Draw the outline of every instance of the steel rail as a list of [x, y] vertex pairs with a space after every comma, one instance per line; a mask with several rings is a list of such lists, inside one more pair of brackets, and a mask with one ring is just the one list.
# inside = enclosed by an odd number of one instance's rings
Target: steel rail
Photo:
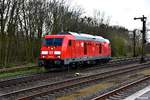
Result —
[[[49, 77], [50, 76], [45, 73], [38, 73], [40, 74], [35, 74], [28, 76], [13, 78], [0, 81], [0, 87], [10, 86], [11, 85], [15, 84], [15, 85], [19, 83], [20, 84], [21, 83], [25, 83], [29, 81], [34, 81], [42, 79], [45, 79]], [[137, 62], [139, 59], [137, 56], [136, 58], [132, 58], [120, 59], [114, 60], [107, 64], [102, 65], [101, 68], [103, 67], [103, 69], [106, 65], [108, 68], [108, 66], [112, 67], [110, 66], [115, 66], [116, 64], [116, 67], [119, 63], [119, 65], [122, 64], [122, 65], [127, 64], [130, 62], [131, 63]]]
[[147, 76], [141, 79], [128, 84], [120, 87], [114, 90], [113, 90], [101, 95], [94, 98], [91, 100], [105, 100], [111, 96], [116, 95], [116, 94], [129, 88], [136, 85], [149, 79], [150, 79], [150, 76]]
[[[16, 67], [8, 68], [4, 68], [0, 69], [0, 73], [7, 72], [12, 72], [16, 70], [21, 70], [22, 69], [35, 67], [38, 65], [32, 65], [28, 67], [27, 66], [21, 67]], [[135, 57], [123, 58], [119, 58], [121, 57], [117, 58], [116, 59], [111, 61], [112, 62], [123, 61], [131, 59], [139, 59], [139, 57]], [[20, 65], [20, 64], [16, 66], [20, 66], [28, 64], [27, 63]]]
[[33, 98], [34, 97], [35, 97], [48, 94], [48, 93], [56, 91], [62, 89], [77, 85], [85, 83], [90, 82], [97, 80], [103, 79], [108, 77], [112, 77], [113, 76], [122, 74], [133, 71], [141, 69], [148, 67], [150, 63], [145, 63], [147, 64], [141, 64], [134, 66], [126, 68], [116, 70], [109, 72], [97, 74], [86, 76], [85, 76], [78, 78], [69, 79], [62, 81], [49, 84], [45, 85], [39, 86], [34, 87], [20, 90], [19, 91], [15, 91], [10, 93], [0, 95], [0, 97], [8, 97], [12, 95], [16, 95], [15, 96], [21, 93], [23, 94], [25, 93], [29, 93], [29, 92], [31, 93], [33, 91], [42, 91], [40, 92], [36, 92], [33, 94], [29, 94], [29, 95], [17, 98], [19, 100], [28, 100]]

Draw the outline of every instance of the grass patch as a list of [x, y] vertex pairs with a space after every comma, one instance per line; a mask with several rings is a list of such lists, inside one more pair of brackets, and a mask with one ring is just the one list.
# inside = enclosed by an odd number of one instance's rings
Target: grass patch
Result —
[[150, 69], [145, 69], [147, 70], [144, 70], [140, 73], [146, 75], [150, 75]]
[[31, 67], [28, 68], [27, 66], [27, 68], [19, 69], [15, 71], [11, 72], [4, 72], [0, 73], [0, 78], [14, 77], [15, 76], [21, 75], [25, 75], [37, 73], [45, 72], [44, 68], [36, 67], [37, 66], [33, 67], [29, 68]]
[[99, 90], [101, 90], [109, 87], [113, 85], [112, 83], [107, 82], [103, 82], [98, 84], [97, 84], [93, 86], [90, 86], [86, 88], [84, 88], [80, 90], [69, 95], [64, 96], [60, 97], [59, 97], [55, 100], [77, 100], [75, 99], [79, 96], [83, 96], [91, 94]]

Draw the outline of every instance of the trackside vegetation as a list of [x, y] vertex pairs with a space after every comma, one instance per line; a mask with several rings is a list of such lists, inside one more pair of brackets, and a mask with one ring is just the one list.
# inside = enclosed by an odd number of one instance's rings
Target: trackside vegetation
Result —
[[109, 24], [111, 20], [111, 18], [105, 14], [105, 13], [98, 10], [95, 10], [93, 16], [85, 16], [84, 11], [84, 9], [70, 5], [67, 1], [69, 0], [1, 0], [0, 3], [0, 13], [1, 11], [0, 18], [0, 68], [3, 68], [14, 64], [18, 64], [31, 62], [36, 63], [37, 60], [40, 52], [39, 51], [41, 44], [42, 36], [48, 34], [56, 34], [54, 33], [65, 31], [80, 32], [88, 34], [104, 36], [102, 37], [107, 38], [111, 41], [112, 52], [112, 56], [131, 56], [132, 49], [132, 43], [131, 38], [129, 38], [128, 30], [126, 28], [119, 26], [112, 26]]

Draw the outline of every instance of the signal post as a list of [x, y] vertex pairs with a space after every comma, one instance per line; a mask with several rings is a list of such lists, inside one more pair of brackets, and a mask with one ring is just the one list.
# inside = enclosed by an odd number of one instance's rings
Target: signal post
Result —
[[141, 58], [140, 62], [142, 63], [145, 62], [144, 55], [145, 57], [144, 47], [145, 49], [146, 39], [145, 37], [146, 33], [146, 19], [148, 18], [143, 15], [142, 17], [135, 17], [134, 20], [140, 19], [142, 21], [143, 25], [141, 33], [142, 33], [142, 45]]

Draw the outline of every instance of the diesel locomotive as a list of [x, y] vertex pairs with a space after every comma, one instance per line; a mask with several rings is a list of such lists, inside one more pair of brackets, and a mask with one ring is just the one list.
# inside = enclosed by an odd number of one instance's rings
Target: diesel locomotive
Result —
[[47, 69], [55, 68], [59, 68], [70, 65], [75, 64], [84, 64], [91, 63], [106, 62], [110, 60], [111, 58], [111, 50], [110, 41], [100, 36], [91, 35], [82, 33], [68, 32], [60, 32], [60, 33], [53, 35], [45, 35], [43, 38], [42, 47], [41, 45], [39, 60], [39, 64], [40, 66], [44, 66]]

